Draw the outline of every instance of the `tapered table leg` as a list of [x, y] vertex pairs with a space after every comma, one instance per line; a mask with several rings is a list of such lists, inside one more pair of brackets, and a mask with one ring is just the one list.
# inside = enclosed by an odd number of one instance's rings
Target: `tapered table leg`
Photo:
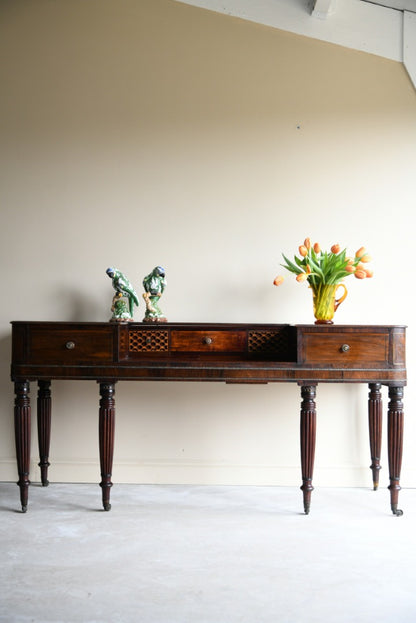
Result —
[[304, 509], [305, 514], [309, 514], [311, 499], [311, 494], [313, 490], [312, 482], [315, 452], [316, 432], [316, 406], [315, 402], [316, 392], [316, 385], [301, 385], [301, 392], [302, 399], [301, 408], [301, 426], [300, 430], [301, 446], [301, 451], [302, 485]]
[[114, 398], [115, 390], [115, 383], [100, 383], [100, 396], [99, 421], [99, 443], [101, 476], [102, 499], [104, 511], [108, 511], [111, 509], [110, 498], [110, 490], [112, 486], [111, 480], [114, 446], [115, 410], [115, 402]]
[[15, 432], [16, 454], [18, 473], [19, 479], [17, 483], [20, 489], [20, 495], [22, 512], [26, 512], [28, 503], [28, 497], [30, 461], [31, 431], [31, 426], [30, 385], [28, 381], [15, 382], [15, 401], [14, 412]]
[[50, 381], [38, 381], [37, 413], [38, 433], [38, 438], [39, 456], [40, 460], [39, 465], [41, 472], [41, 481], [43, 486], [47, 486], [49, 483], [48, 479], [49, 455], [50, 442], [51, 424], [51, 400]]
[[398, 497], [400, 489], [400, 476], [402, 459], [403, 441], [403, 429], [404, 419], [403, 404], [402, 400], [404, 391], [403, 386], [389, 386], [388, 426], [388, 454], [390, 485], [389, 485], [392, 513], [398, 516], [402, 515], [403, 511], [398, 508]]
[[372, 470], [373, 484], [373, 489], [377, 491], [379, 484], [379, 474], [381, 467], [380, 463], [382, 434], [382, 406], [381, 383], [370, 383], [369, 386], [368, 413], [369, 429], [369, 434], [371, 461], [370, 469]]

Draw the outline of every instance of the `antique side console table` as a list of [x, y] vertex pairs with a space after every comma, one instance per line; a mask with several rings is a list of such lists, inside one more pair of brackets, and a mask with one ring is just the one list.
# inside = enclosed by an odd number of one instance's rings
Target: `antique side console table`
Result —
[[378, 488], [380, 463], [382, 414], [381, 385], [388, 385], [388, 452], [391, 510], [396, 515], [401, 515], [398, 505], [403, 439], [403, 389], [406, 383], [404, 326], [250, 324], [178, 323], [148, 324], [137, 323], [33, 322], [14, 321], [12, 325], [12, 354], [11, 377], [15, 385], [15, 425], [17, 462], [22, 512], [26, 511], [28, 502], [31, 410], [29, 393], [31, 380], [38, 383], [37, 408], [41, 480], [43, 485], [48, 485], [48, 476], [51, 417], [51, 381], [55, 379], [92, 380], [99, 382], [99, 439], [102, 499], [104, 509], [109, 511], [115, 423], [115, 385], [117, 381], [189, 381], [243, 383], [289, 382], [299, 384], [301, 393], [300, 422], [301, 469], [304, 510], [308, 515], [311, 501], [316, 429], [316, 388], [319, 383], [367, 383], [369, 387], [368, 407], [371, 462], [374, 489]]

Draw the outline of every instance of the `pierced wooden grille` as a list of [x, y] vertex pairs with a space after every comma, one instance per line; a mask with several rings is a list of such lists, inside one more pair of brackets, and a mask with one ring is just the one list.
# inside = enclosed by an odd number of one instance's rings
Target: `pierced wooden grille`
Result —
[[129, 352], [139, 352], [162, 351], [168, 351], [168, 330], [136, 331], [133, 330], [129, 332]]
[[289, 343], [287, 332], [279, 332], [273, 331], [261, 330], [259, 331], [249, 331], [248, 340], [248, 352], [255, 353], [283, 354], [288, 351]]

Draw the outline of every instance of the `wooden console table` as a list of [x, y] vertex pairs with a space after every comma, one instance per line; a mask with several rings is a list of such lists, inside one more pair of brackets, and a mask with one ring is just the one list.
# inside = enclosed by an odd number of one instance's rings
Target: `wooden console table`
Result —
[[99, 441], [103, 508], [109, 511], [115, 423], [115, 385], [118, 380], [151, 381], [191, 381], [241, 383], [291, 382], [299, 384], [301, 392], [300, 421], [301, 464], [304, 511], [308, 515], [310, 508], [316, 432], [316, 388], [319, 383], [369, 383], [368, 407], [371, 461], [374, 488], [378, 488], [380, 463], [382, 415], [381, 385], [388, 385], [388, 452], [391, 510], [396, 515], [401, 515], [398, 505], [403, 439], [403, 389], [406, 383], [405, 326], [381, 326], [179, 323], [148, 324], [138, 323], [24, 322], [16, 321], [12, 323], [12, 354], [11, 377], [15, 385], [15, 422], [17, 463], [22, 511], [27, 509], [29, 480], [31, 411], [29, 393], [31, 380], [38, 383], [37, 409], [41, 479], [44, 486], [48, 485], [48, 476], [51, 417], [51, 381], [55, 379], [94, 380], [99, 383]]

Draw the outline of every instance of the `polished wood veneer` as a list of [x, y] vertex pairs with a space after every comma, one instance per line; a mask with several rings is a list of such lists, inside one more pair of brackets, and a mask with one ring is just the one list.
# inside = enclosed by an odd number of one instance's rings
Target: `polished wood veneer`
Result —
[[118, 380], [187, 381], [245, 383], [294, 382], [301, 387], [300, 421], [302, 486], [305, 514], [310, 513], [316, 430], [316, 395], [318, 383], [367, 383], [369, 387], [368, 405], [371, 463], [374, 489], [378, 487], [380, 466], [382, 409], [381, 386], [388, 385], [388, 450], [390, 477], [390, 499], [392, 512], [399, 516], [398, 500], [403, 440], [403, 389], [406, 383], [405, 350], [405, 326], [399, 326], [188, 323], [166, 323], [155, 325], [135, 323], [24, 322], [15, 320], [12, 324], [12, 354], [11, 377], [15, 385], [15, 417], [16, 451], [22, 510], [26, 512], [28, 501], [30, 451], [30, 381], [38, 381], [37, 408], [41, 478], [43, 485], [48, 485], [48, 475], [51, 416], [51, 381], [56, 379], [93, 380], [99, 382], [99, 434], [102, 498], [104, 510], [109, 510], [114, 440], [115, 400], [115, 385]]

